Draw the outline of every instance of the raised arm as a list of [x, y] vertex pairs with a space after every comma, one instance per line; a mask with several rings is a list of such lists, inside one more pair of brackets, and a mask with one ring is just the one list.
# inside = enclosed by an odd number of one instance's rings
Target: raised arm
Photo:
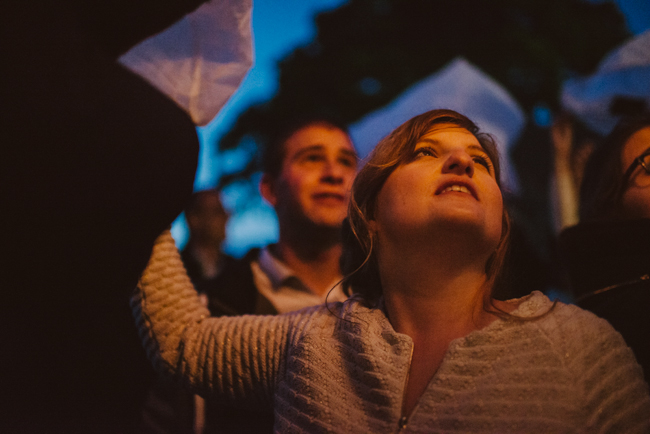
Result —
[[203, 307], [186, 273], [173, 239], [167, 230], [156, 241], [151, 258], [132, 299], [131, 306], [147, 354], [157, 370], [177, 377], [199, 393], [214, 394], [223, 399], [233, 402], [245, 402], [251, 405], [271, 405], [274, 387], [283, 364], [291, 318], [287, 316], [259, 317], [254, 316], [211, 318], [208, 310]]

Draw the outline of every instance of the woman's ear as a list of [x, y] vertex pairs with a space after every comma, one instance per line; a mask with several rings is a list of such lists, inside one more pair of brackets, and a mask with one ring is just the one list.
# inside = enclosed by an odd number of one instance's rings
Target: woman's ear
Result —
[[262, 177], [260, 181], [259, 188], [261, 196], [272, 206], [275, 207], [277, 202], [277, 196], [275, 190], [275, 186], [274, 179], [270, 175], [265, 173]]

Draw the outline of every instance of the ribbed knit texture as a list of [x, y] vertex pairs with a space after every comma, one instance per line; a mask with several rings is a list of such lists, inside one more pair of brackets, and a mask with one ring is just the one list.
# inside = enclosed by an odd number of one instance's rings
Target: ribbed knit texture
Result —
[[[144, 345], [156, 368], [175, 374], [201, 393], [215, 393], [223, 399], [246, 406], [265, 406], [274, 408], [277, 433], [388, 433], [392, 432], [517, 433], [650, 433], [650, 398], [640, 368], [619, 334], [605, 321], [574, 306], [558, 303], [551, 313], [533, 321], [498, 320], [483, 329], [453, 341], [441, 365], [402, 431], [398, 427], [403, 391], [410, 361], [412, 342], [408, 336], [396, 333], [381, 310], [364, 308], [356, 299], [330, 306], [313, 308], [278, 316], [209, 318], [186, 276], [172, 237], [167, 233], [160, 237], [132, 304]], [[513, 314], [524, 317], [540, 315], [553, 305], [542, 293], [532, 293]]]

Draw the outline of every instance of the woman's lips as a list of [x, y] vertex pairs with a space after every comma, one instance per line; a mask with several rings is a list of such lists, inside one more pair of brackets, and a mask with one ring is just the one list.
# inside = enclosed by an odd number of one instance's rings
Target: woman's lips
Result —
[[453, 179], [444, 182], [439, 186], [435, 193], [436, 195], [452, 193], [467, 194], [471, 195], [474, 199], [479, 200], [474, 185], [463, 180], [457, 179]]

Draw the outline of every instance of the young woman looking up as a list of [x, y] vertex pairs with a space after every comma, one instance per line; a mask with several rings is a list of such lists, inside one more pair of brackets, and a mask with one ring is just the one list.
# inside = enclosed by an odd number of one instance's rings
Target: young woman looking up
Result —
[[183, 270], [172, 239], [166, 233], [159, 240], [133, 300], [134, 313], [148, 353], [157, 368], [172, 373], [200, 393], [217, 395], [227, 405], [274, 408], [276, 432], [609, 432], [646, 432], [650, 427], [650, 398], [639, 367], [623, 340], [607, 322], [573, 306], [554, 304], [539, 292], [511, 302], [493, 300], [492, 293], [498, 283], [510, 229], [499, 186], [499, 167], [495, 144], [462, 114], [438, 109], [410, 119], [378, 144], [354, 182], [342, 263], [346, 286], [356, 294], [348, 301], [274, 317], [208, 318]]
[[[387, 149], [395, 154], [386, 159], [399, 161], [377, 190], [370, 192], [355, 192], [355, 205], [364, 207], [353, 209], [357, 233], [367, 229], [366, 239], [373, 239], [379, 282], [384, 298], [386, 313], [395, 331], [410, 336], [413, 341], [413, 351], [403, 405], [405, 416], [410, 413], [444, 358], [451, 341], [483, 328], [498, 318], [498, 311], [485, 309], [485, 302], [490, 301], [490, 284], [485, 265], [509, 233], [495, 166], [491, 161], [496, 159], [493, 144], [484, 137], [486, 150], [475, 135], [457, 122], [441, 122], [429, 126], [424, 121], [413, 148], [411, 143], [394, 140], [395, 144]], [[382, 167], [371, 160], [367, 170], [359, 175], [356, 186], [368, 188], [385, 177], [380, 175]], [[518, 302], [507, 303], [495, 301], [496, 308], [506, 313], [516, 309]]]

